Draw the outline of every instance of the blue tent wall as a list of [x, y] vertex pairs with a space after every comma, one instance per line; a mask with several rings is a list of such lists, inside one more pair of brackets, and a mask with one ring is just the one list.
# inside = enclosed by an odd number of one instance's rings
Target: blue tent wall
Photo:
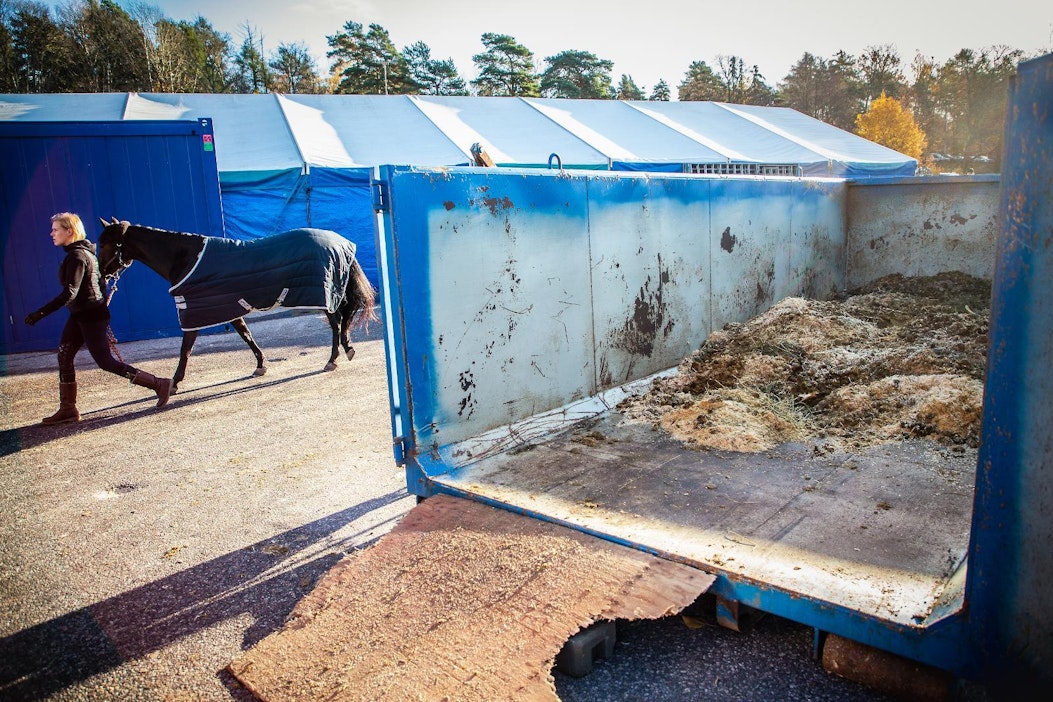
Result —
[[[0, 354], [55, 349], [66, 313], [59, 311], [31, 328], [23, 323], [24, 316], [61, 292], [56, 273], [64, 253], [51, 244], [49, 216], [62, 211], [75, 211], [83, 218], [90, 241], [97, 242], [100, 225], [97, 219], [115, 217], [157, 227], [216, 235], [223, 235], [223, 218], [211, 120], [202, 119], [190, 121], [50, 122], [0, 122], [0, 248], [2, 252], [3, 330], [0, 339]], [[132, 340], [181, 334], [167, 282], [143, 265], [135, 265], [124, 275], [111, 305], [112, 325], [118, 340]]]
[[371, 283], [379, 288], [374, 229], [369, 179], [370, 169], [317, 169], [307, 174], [281, 174], [256, 181], [223, 179], [221, 186], [227, 236], [234, 239], [249, 240], [300, 227], [310, 227], [332, 230], [356, 244], [358, 259]]

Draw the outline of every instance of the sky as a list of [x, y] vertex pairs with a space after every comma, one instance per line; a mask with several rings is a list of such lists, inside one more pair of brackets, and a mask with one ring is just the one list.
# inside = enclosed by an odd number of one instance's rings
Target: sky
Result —
[[[1053, 3], [1048, 0], [879, 0], [868, 2], [817, 0], [648, 0], [630, 3], [613, 0], [279, 0], [134, 0], [160, 8], [169, 19], [192, 21], [200, 15], [240, 47], [248, 25], [263, 39], [265, 54], [269, 55], [281, 44], [305, 44], [321, 72], [328, 74], [327, 36], [339, 33], [346, 21], [381, 25], [399, 50], [421, 40], [430, 47], [432, 59], [452, 59], [465, 81], [477, 77], [472, 56], [484, 52], [481, 37], [483, 33], [507, 34], [533, 53], [538, 70], [544, 70], [544, 58], [569, 50], [586, 51], [614, 64], [611, 76], [616, 85], [624, 73], [648, 93], [660, 79], [666, 81], [674, 98], [691, 62], [703, 61], [716, 70], [718, 56], [738, 56], [750, 67], [756, 64], [769, 86], [776, 87], [805, 52], [829, 59], [840, 49], [857, 56], [870, 46], [892, 45], [906, 70], [918, 52], [942, 63], [964, 48], [977, 50], [1003, 44], [1031, 55], [1053, 51]], [[134, 1], [117, 0], [127, 9]]]

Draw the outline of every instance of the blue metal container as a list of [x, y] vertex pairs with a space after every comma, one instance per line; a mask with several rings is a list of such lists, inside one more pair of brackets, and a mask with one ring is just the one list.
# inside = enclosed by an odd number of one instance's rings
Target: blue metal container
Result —
[[[211, 119], [187, 121], [52, 122], [0, 122], [0, 248], [2, 252], [3, 330], [0, 339], [0, 354], [55, 349], [65, 314], [53, 314], [32, 328], [23, 323], [24, 316], [60, 293], [56, 274], [63, 254], [51, 244], [49, 218], [57, 212], [70, 211], [82, 216], [89, 239], [97, 243], [100, 218], [117, 218], [156, 227], [219, 236], [225, 234]], [[176, 314], [165, 280], [143, 266], [133, 266], [122, 278], [111, 305], [112, 327], [119, 341], [181, 335]]]

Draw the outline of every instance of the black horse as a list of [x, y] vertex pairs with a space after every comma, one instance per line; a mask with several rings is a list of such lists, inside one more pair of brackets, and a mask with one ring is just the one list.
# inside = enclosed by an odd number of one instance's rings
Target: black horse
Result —
[[108, 223], [100, 218], [103, 228], [99, 241], [99, 260], [103, 276], [114, 281], [134, 260], [139, 260], [170, 282], [183, 333], [179, 364], [172, 378], [172, 392], [184, 378], [188, 359], [201, 329], [229, 322], [249, 346], [257, 359], [256, 377], [266, 372], [263, 353], [253, 338], [244, 319], [245, 313], [279, 306], [323, 309], [332, 329], [332, 351], [324, 370], [334, 370], [341, 344], [349, 361], [355, 355], [349, 336], [351, 329], [376, 320], [376, 292], [355, 258], [355, 244], [328, 230], [299, 229], [251, 241], [239, 241], [134, 225], [112, 218]]

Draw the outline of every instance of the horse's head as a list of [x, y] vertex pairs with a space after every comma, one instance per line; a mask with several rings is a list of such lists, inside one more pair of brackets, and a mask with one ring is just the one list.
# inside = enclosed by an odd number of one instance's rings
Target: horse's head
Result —
[[126, 233], [130, 223], [126, 221], [119, 221], [112, 216], [110, 223], [100, 217], [103, 230], [99, 238], [98, 253], [98, 258], [103, 276], [107, 278], [116, 277], [133, 262], [133, 259], [124, 248]]

